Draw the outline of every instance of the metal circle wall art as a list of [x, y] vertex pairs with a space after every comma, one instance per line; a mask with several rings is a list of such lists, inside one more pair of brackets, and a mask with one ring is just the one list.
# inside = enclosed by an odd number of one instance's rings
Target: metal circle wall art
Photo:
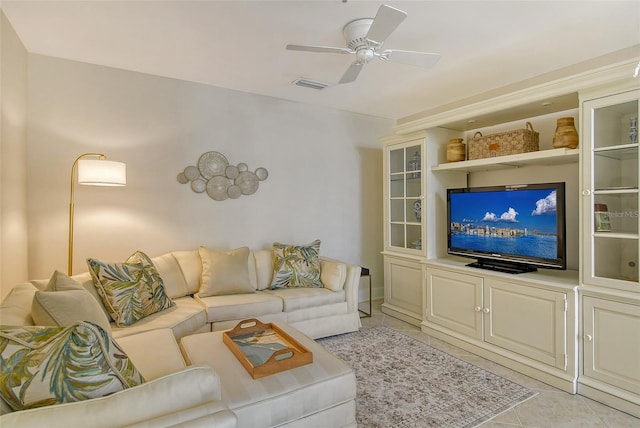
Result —
[[200, 155], [196, 166], [190, 165], [177, 175], [177, 181], [181, 184], [190, 184], [191, 189], [196, 193], [205, 193], [213, 200], [222, 201], [228, 199], [236, 199], [243, 195], [250, 195], [256, 192], [260, 181], [266, 180], [268, 176], [268, 171], [262, 167], [257, 168], [254, 172], [249, 171], [247, 163], [240, 163], [236, 165], [230, 165], [226, 157], [220, 153], [213, 150]]

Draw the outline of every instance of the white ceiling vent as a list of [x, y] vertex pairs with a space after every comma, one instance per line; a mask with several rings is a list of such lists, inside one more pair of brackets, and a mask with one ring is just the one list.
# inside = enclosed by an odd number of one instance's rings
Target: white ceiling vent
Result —
[[329, 86], [329, 84], [322, 82], [303, 78], [299, 78], [293, 82], [295, 85], [299, 86], [313, 89], [320, 90], [324, 89]]

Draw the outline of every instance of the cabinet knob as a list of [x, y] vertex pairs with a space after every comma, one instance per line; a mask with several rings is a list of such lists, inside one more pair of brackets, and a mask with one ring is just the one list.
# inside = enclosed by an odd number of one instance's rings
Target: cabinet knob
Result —
[[592, 337], [591, 335], [587, 334], [585, 334], [584, 337], [583, 337], [586, 342], [591, 342], [593, 338]]
[[479, 306], [477, 306], [473, 309], [477, 312], [481, 312], [482, 308]]
[[490, 312], [490, 308], [484, 308], [484, 313], [488, 313], [487, 314]]
[[582, 192], [582, 195], [585, 196], [589, 196], [591, 193], [592, 192], [588, 189], [584, 189]]

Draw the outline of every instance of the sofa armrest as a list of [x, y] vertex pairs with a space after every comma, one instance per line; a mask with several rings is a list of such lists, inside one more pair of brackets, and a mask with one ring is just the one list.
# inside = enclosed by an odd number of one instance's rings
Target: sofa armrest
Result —
[[[211, 366], [194, 366], [108, 396], [89, 400], [14, 412], [0, 416], [0, 426], [25, 427], [43, 426], [52, 427], [85, 426], [101, 427], [126, 426], [181, 412], [208, 403], [221, 400], [221, 389], [219, 376]], [[224, 404], [220, 403], [214, 406], [214, 411], [226, 410]]]
[[237, 416], [220, 401], [214, 401], [168, 415], [166, 415], [139, 423], [127, 426], [126, 428], [172, 428], [176, 427], [203, 428], [235, 428], [237, 425]]
[[359, 288], [361, 271], [361, 267], [356, 265], [347, 264], [347, 273], [344, 287], [345, 293], [345, 297], [347, 302], [348, 308], [348, 313], [357, 312], [358, 310]]

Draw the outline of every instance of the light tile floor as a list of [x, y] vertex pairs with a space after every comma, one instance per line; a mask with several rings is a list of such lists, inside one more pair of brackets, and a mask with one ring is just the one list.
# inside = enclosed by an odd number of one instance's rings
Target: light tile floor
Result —
[[534, 427], [539, 428], [561, 427], [574, 428], [590, 427], [615, 428], [640, 428], [640, 419], [619, 411], [595, 401], [579, 395], [572, 395], [529, 377], [511, 370], [507, 368], [422, 333], [419, 328], [382, 313], [380, 307], [382, 300], [373, 301], [372, 317], [362, 318], [362, 326], [374, 326], [383, 325], [402, 332], [461, 359], [518, 383], [539, 393], [536, 396], [480, 425], [484, 428]]

